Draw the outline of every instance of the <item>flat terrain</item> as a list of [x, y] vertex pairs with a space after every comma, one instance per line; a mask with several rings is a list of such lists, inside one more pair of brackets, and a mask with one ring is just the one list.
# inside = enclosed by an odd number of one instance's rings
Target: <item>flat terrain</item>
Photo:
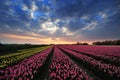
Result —
[[0, 80], [119, 80], [120, 78], [120, 47], [118, 46], [93, 46], [75, 45], [55, 45], [51, 46], [46, 46], [38, 47], [34, 48], [24, 49], [17, 53], [11, 54], [1, 55], [0, 58]]

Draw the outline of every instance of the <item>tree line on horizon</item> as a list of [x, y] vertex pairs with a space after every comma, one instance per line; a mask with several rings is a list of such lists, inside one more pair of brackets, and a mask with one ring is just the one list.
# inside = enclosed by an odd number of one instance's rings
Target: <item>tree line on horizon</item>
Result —
[[103, 41], [98, 41], [91, 43], [94, 45], [120, 45], [120, 40], [107, 40]]
[[[120, 40], [107, 40], [103, 41], [97, 41], [92, 43], [92, 45], [120, 45]], [[90, 45], [86, 42], [84, 43], [78, 42], [77, 41], [76, 45]]]
[[[43, 44], [39, 45], [41, 44], [37, 45], [38, 44], [34, 45], [36, 44], [4, 44], [0, 43], [0, 50], [2, 46], [2, 49], [4, 47], [10, 49], [11, 49], [11, 45], [13, 49], [16, 49], [15, 50], [19, 48], [20, 49], [29, 48], [43, 46], [47, 46], [47, 44]], [[120, 40], [107, 40], [103, 41], [97, 41], [92, 43], [92, 45], [120, 45]], [[75, 44], [72, 45], [88, 45], [90, 44], [86, 42], [80, 43], [82, 42], [78, 42]], [[48, 44], [49, 45], [55, 45], [53, 44]], [[13, 48], [13, 47], [14, 47], [14, 48]]]
[[3, 54], [13, 53], [17, 51], [18, 50], [26, 49], [40, 47], [47, 46], [49, 45], [45, 45], [43, 44], [39, 45], [35, 44], [37, 45], [29, 44], [4, 44], [0, 43], [0, 55]]
[[77, 42], [76, 45], [90, 45], [87, 43], [83, 43]]

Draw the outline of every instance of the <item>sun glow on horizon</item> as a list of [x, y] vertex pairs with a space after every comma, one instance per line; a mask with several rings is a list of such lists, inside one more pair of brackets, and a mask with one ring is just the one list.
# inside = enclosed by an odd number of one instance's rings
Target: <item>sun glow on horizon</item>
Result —
[[[35, 44], [73, 44], [74, 42], [72, 41], [65, 40], [60, 38], [55, 38], [55, 39], [52, 39], [51, 37], [48, 37], [48, 38], [41, 38], [41, 37], [31, 37], [31, 36], [15, 35], [15, 34], [0, 34], [1, 38], [3, 38], [3, 41], [4, 39], [9, 39], [8, 42], [5, 42], [5, 43], [20, 43], [21, 44], [21, 43], [24, 44], [24, 43], [35, 43]], [[4, 42], [4, 41], [3, 42]]]

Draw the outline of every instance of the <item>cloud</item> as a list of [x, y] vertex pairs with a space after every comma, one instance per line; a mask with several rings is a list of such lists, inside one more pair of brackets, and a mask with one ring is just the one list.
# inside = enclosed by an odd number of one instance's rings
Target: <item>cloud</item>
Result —
[[[14, 35], [14, 34], [0, 34], [1, 37], [2, 37], [1, 41], [5, 43], [8, 43], [8, 42], [6, 42], [6, 39], [9, 39], [7, 41], [9, 41], [9, 43], [13, 43], [14, 40], [14, 43], [18, 43], [19, 42], [19, 43], [33, 43], [33, 44], [61, 44], [61, 43], [68, 43], [68, 44], [73, 43], [72, 41], [67, 41], [60, 38], [54, 38], [53, 40], [51, 37], [39, 38], [39, 37], [31, 37], [31, 36], [21, 36], [21, 35]], [[5, 40], [5, 41], [4, 41]]]
[[49, 33], [53, 34], [60, 28], [58, 27], [52, 22], [45, 22], [42, 24], [41, 25], [42, 30], [40, 31], [49, 31]]
[[59, 18], [70, 17], [79, 17], [83, 15], [85, 7], [84, 6], [82, 3], [82, 0], [72, 0], [70, 3], [69, 0], [63, 1], [65, 0], [58, 0], [60, 1], [56, 1], [56, 5], [58, 5], [56, 9], [55, 13]]
[[36, 2], [32, 2], [31, 9], [31, 11], [36, 11], [38, 8], [35, 3]]
[[24, 10], [28, 10], [28, 7], [24, 4], [22, 4], [22, 9]]
[[66, 27], [62, 27], [61, 29], [62, 33], [63, 33], [67, 36], [75, 35], [74, 34], [74, 33], [69, 31]]
[[[58, 40], [58, 41], [63, 40], [67, 41], [68, 39], [70, 42], [82, 40], [81, 41], [89, 40], [87, 41], [93, 40], [106, 38], [110, 39], [114, 38], [118, 39], [120, 32], [119, 22], [120, 24], [120, 0], [72, 0], [71, 1], [67, 0], [19, 0], [1, 0], [0, 3], [0, 34], [11, 34], [25, 36], [33, 37], [37, 38], [33, 41], [39, 42], [38, 40], [44, 41], [41, 43], [48, 42], [47, 40], [53, 41]], [[7, 35], [5, 41], [11, 40], [12, 42], [12, 37], [7, 38]], [[28, 40], [24, 38], [25, 42], [26, 41]], [[46, 40], [38, 39], [42, 38]]]
[[91, 30], [95, 29], [98, 24], [97, 22], [91, 22], [91, 23], [81, 29], [82, 30]]

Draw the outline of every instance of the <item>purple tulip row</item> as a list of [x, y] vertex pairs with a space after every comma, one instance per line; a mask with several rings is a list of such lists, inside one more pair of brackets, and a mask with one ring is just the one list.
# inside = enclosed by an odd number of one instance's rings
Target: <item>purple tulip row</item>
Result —
[[68, 54], [76, 57], [76, 59], [77, 59], [85, 63], [90, 64], [87, 66], [91, 66], [92, 68], [90, 69], [95, 69], [99, 71], [101, 71], [106, 74], [110, 76], [110, 77], [119, 78], [120, 78], [120, 67], [117, 67], [114, 65], [102, 63], [101, 61], [96, 60], [91, 57], [89, 57], [85, 55], [76, 53], [77, 52], [72, 51], [62, 47], [59, 47], [62, 49], [68, 53]]
[[[107, 55], [116, 56], [120, 56], [119, 51], [120, 53], [120, 47], [116, 46], [79, 46], [73, 45], [68, 47], [74, 47], [76, 49], [84, 50], [85, 51], [92, 52], [103, 55]], [[66, 47], [67, 47], [67, 46], [66, 45]]]
[[51, 66], [50, 64], [49, 75], [50, 80], [92, 80], [92, 78], [88, 76], [86, 72], [85, 72], [77, 65], [71, 61], [69, 57], [64, 54], [61, 50], [56, 47], [55, 46], [53, 60]]
[[72, 50], [76, 50], [77, 51], [86, 53], [95, 57], [96, 57], [110, 61], [117, 62], [119, 63], [120, 61], [120, 47], [114, 47], [110, 46], [112, 47], [98, 46], [73, 46], [75, 45], [69, 46], [64, 46], [66, 45], [62, 46], [62, 47], [67, 48]]
[[8, 66], [8, 67], [4, 69], [0, 69], [0, 80], [29, 80], [33, 79], [34, 75], [38, 72], [38, 69], [42, 66], [48, 55], [52, 49], [53, 48], [49, 48], [49, 49], [43, 51], [33, 56], [18, 63], [12, 66]]

